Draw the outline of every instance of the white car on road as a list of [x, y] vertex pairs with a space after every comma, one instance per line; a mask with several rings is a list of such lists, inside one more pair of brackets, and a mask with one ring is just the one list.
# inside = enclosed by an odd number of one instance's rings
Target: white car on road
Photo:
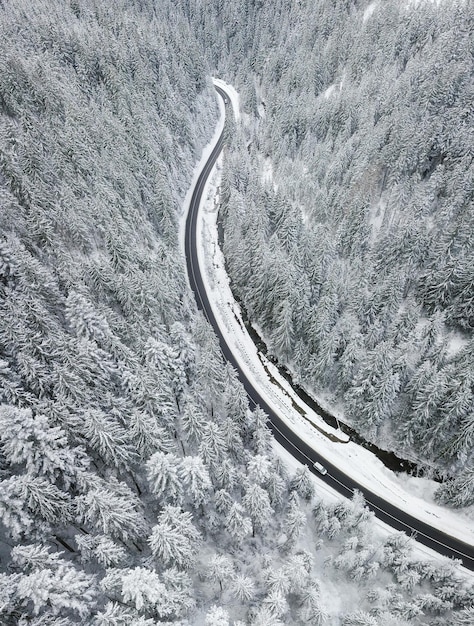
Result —
[[317, 462], [316, 461], [313, 465], [314, 469], [316, 469], [319, 473], [323, 475], [327, 474], [327, 470], [321, 463]]

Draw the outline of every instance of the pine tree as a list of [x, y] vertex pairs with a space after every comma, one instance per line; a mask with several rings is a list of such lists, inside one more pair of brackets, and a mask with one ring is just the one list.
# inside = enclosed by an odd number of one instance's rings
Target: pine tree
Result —
[[230, 458], [226, 458], [219, 464], [213, 467], [213, 474], [214, 484], [222, 489], [226, 489], [231, 492], [235, 487], [239, 479], [240, 474], [237, 470], [234, 464]]
[[82, 294], [71, 291], [68, 296], [66, 303], [66, 318], [71, 327], [78, 336], [82, 336], [88, 339], [93, 339], [100, 343], [106, 342], [111, 336], [111, 332], [106, 319], [98, 313], [94, 306]]
[[271, 615], [275, 619], [283, 618], [287, 614], [289, 610], [289, 606], [287, 601], [284, 595], [279, 591], [273, 590], [265, 597], [264, 597], [262, 602], [263, 608], [262, 615]]
[[299, 614], [304, 621], [315, 626], [321, 626], [327, 622], [328, 616], [326, 612], [321, 605], [320, 590], [318, 584], [311, 584], [302, 591], [302, 606], [299, 611]]
[[314, 495], [315, 491], [314, 489], [313, 478], [309, 469], [305, 464], [303, 467], [297, 469], [293, 478], [290, 483], [290, 489], [296, 491], [303, 499], [310, 500]]
[[173, 613], [171, 607], [164, 608], [167, 604], [167, 591], [158, 574], [151, 570], [141, 567], [135, 567], [134, 569], [122, 570], [121, 579], [123, 601], [127, 604], [131, 604], [138, 610], [146, 609], [149, 611], [157, 606], [162, 617], [166, 617]]
[[213, 605], [206, 615], [205, 622], [205, 626], [229, 626], [229, 616], [228, 612], [224, 608]]
[[143, 538], [147, 531], [147, 525], [141, 510], [141, 503], [131, 490], [123, 483], [113, 479], [106, 481], [93, 477], [85, 494], [78, 496], [75, 501], [78, 516], [84, 524], [100, 532], [123, 540]]
[[69, 562], [62, 559], [56, 554], [50, 555], [47, 548], [36, 545], [15, 547], [12, 552], [12, 564], [14, 568], [20, 568], [22, 573], [10, 577], [16, 608], [27, 616], [32, 614], [37, 616], [42, 614], [65, 617], [76, 615], [83, 619], [89, 617], [94, 607], [97, 591], [94, 577], [78, 570]]
[[188, 613], [195, 608], [196, 603], [195, 598], [195, 593], [193, 585], [193, 581], [188, 574], [174, 567], [172, 567], [162, 572], [162, 578], [165, 585], [177, 608], [175, 610], [176, 614], [181, 615]]
[[0, 391], [3, 399], [10, 403], [17, 403], [22, 395], [19, 376], [12, 370], [6, 360], [0, 359]]
[[180, 478], [179, 471], [181, 467], [181, 463], [177, 456], [171, 453], [157, 452], [146, 462], [147, 476], [152, 492], [165, 500], [175, 503], [181, 502], [183, 495], [183, 490], [182, 479]]
[[163, 380], [163, 385], [173, 391], [175, 401], [179, 410], [182, 395], [186, 387], [187, 382], [185, 368], [184, 364], [179, 357], [179, 353], [165, 343], [154, 338], [150, 337], [145, 345], [145, 356], [147, 363], [158, 369]]
[[454, 478], [443, 483], [438, 487], [435, 493], [435, 498], [440, 502], [455, 507], [463, 507], [468, 506], [474, 502], [474, 469], [467, 468]]
[[184, 409], [181, 419], [181, 422], [185, 438], [191, 445], [197, 445], [202, 439], [206, 426], [207, 422], [202, 412], [189, 402], [187, 402]]
[[148, 541], [154, 556], [165, 564], [174, 565], [181, 569], [186, 569], [190, 567], [198, 550], [201, 537], [199, 533], [193, 525], [191, 513], [181, 511], [178, 507], [166, 506], [160, 514], [158, 518], [158, 524], [153, 527]]
[[[255, 614], [252, 620], [252, 626], [284, 626], [284, 622], [277, 618], [271, 606], [262, 606]], [[280, 598], [270, 598], [270, 604], [273, 602], [279, 603]]]
[[377, 620], [369, 614], [363, 611], [356, 611], [343, 617], [342, 622], [343, 626], [377, 626]]
[[286, 569], [284, 566], [276, 568], [270, 564], [263, 572], [266, 586], [268, 592], [278, 594], [283, 597], [287, 596], [291, 587], [291, 581], [288, 577]]
[[219, 583], [220, 590], [222, 594], [224, 584], [227, 585], [232, 580], [234, 573], [234, 569], [232, 561], [228, 556], [216, 554], [209, 559], [205, 573], [205, 577], [210, 581]]
[[225, 520], [225, 528], [234, 539], [236, 542], [240, 542], [248, 535], [252, 532], [252, 524], [249, 518], [245, 517], [244, 510], [242, 506], [235, 501], [228, 509]]
[[453, 615], [453, 623], [452, 621], [453, 626], [469, 626], [472, 622], [474, 618], [474, 608], [470, 607], [462, 610], [459, 612]]
[[71, 500], [67, 493], [59, 489], [44, 478], [24, 474], [18, 477], [12, 477], [9, 482], [13, 492], [17, 494], [26, 507], [31, 513], [52, 524], [58, 524], [62, 525], [72, 519], [72, 513]]
[[283, 495], [286, 488], [286, 484], [284, 479], [280, 476], [275, 469], [270, 475], [266, 482], [265, 487], [270, 497], [270, 501], [273, 507], [278, 507], [282, 503], [283, 499]]
[[239, 601], [243, 603], [247, 603], [251, 600], [255, 593], [255, 584], [251, 578], [241, 574], [237, 574], [233, 580], [231, 592]]
[[212, 467], [216, 467], [225, 456], [227, 449], [221, 430], [217, 424], [213, 422], [207, 422], [204, 427], [199, 448], [199, 455], [207, 466]]
[[272, 513], [272, 509], [268, 495], [266, 491], [257, 485], [250, 484], [246, 488], [244, 497], [242, 499], [242, 504], [249, 514], [252, 522], [253, 536], [255, 536], [256, 530], [264, 530], [269, 524]]
[[251, 424], [252, 436], [252, 449], [259, 454], [266, 455], [270, 455], [272, 450], [272, 435], [267, 425], [268, 417], [263, 410], [258, 407], [252, 412], [253, 424]]
[[381, 424], [393, 415], [395, 405], [400, 389], [400, 376], [394, 369], [392, 348], [384, 341], [374, 350], [368, 354], [362, 367], [359, 368], [353, 381], [349, 396], [350, 402], [349, 409], [357, 416], [358, 424], [362, 427], [372, 436], [376, 433]]
[[216, 490], [214, 498], [215, 505], [217, 512], [223, 515], [226, 515], [230, 509], [233, 503], [232, 497], [228, 491], [224, 489], [221, 489], [217, 491]]
[[23, 536], [30, 536], [33, 530], [37, 526], [34, 513], [28, 510], [23, 496], [21, 483], [17, 477], [13, 476], [0, 482], [0, 518], [8, 533], [12, 538], [16, 540]]
[[170, 332], [174, 347], [178, 354], [179, 359], [183, 366], [189, 380], [193, 371], [194, 362], [195, 360], [194, 347], [190, 340], [185, 328], [181, 322], [174, 322], [171, 327]]
[[107, 602], [103, 610], [98, 612], [94, 617], [93, 626], [131, 626], [132, 624], [135, 626], [154, 626], [156, 622], [152, 619], [146, 619], [140, 616], [138, 612], [134, 609], [122, 606], [123, 605], [116, 602]]
[[230, 458], [238, 463], [245, 455], [244, 444], [241, 435], [241, 428], [236, 420], [230, 418], [226, 418], [221, 426], [225, 444], [225, 446], [228, 451]]
[[227, 416], [241, 428], [245, 428], [247, 420], [248, 405], [247, 394], [241, 382], [239, 381], [237, 373], [230, 363], [226, 363], [226, 377], [225, 382], [224, 405]]
[[157, 451], [168, 453], [174, 449], [174, 443], [167, 431], [163, 427], [159, 425], [158, 419], [153, 415], [136, 409], [131, 411], [128, 431], [128, 435], [132, 444], [133, 444], [141, 458], [145, 459]]
[[302, 510], [299, 503], [298, 496], [293, 492], [290, 496], [287, 507], [287, 510], [283, 526], [284, 531], [287, 537], [286, 548], [295, 544], [298, 537], [306, 524], [306, 515]]
[[77, 473], [85, 470], [87, 466], [87, 460], [82, 448], [69, 448], [66, 434], [64, 430], [57, 426], [51, 426], [48, 419], [45, 415], [33, 415], [31, 409], [21, 409], [3, 404], [0, 408], [0, 437], [4, 454], [10, 463], [14, 465], [23, 465], [28, 473], [34, 476], [42, 476], [54, 482], [58, 480], [67, 488], [75, 482]]
[[294, 335], [293, 312], [291, 302], [287, 299], [282, 300], [282, 301], [277, 314], [272, 340], [276, 353], [282, 357], [286, 361], [292, 354], [294, 343]]
[[267, 482], [269, 478], [271, 470], [271, 463], [270, 459], [266, 456], [259, 454], [255, 454], [249, 461], [247, 465], [247, 470], [249, 479], [253, 482], [261, 485]]
[[208, 497], [208, 493], [211, 487], [211, 481], [207, 470], [202, 461], [199, 457], [195, 457], [187, 456], [182, 459], [178, 471], [178, 473], [183, 485], [184, 491], [188, 493], [194, 506], [196, 507], [204, 503]]
[[136, 455], [130, 443], [130, 439], [126, 430], [111, 416], [98, 409], [89, 409], [84, 415], [84, 423], [81, 428], [81, 432], [87, 440], [92, 449], [96, 451], [104, 463], [108, 464], [112, 464], [119, 469], [128, 469], [136, 457]]
[[127, 552], [124, 547], [116, 543], [109, 537], [105, 535], [98, 535], [82, 534], [75, 537], [76, 542], [81, 554], [81, 560], [84, 562], [89, 562], [93, 560], [97, 561], [103, 568], [117, 567], [125, 563], [127, 556]]

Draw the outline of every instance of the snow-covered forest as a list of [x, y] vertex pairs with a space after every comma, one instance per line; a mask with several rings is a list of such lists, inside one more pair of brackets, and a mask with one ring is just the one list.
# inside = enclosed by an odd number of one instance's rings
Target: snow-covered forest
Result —
[[235, 292], [245, 306], [249, 319], [260, 327], [269, 349], [294, 372], [297, 382], [343, 406], [345, 417], [363, 436], [449, 478], [438, 490], [439, 501], [458, 507], [474, 503], [474, 416], [473, 412], [474, 358], [472, 330], [474, 323], [473, 99], [472, 44], [474, 33], [474, 8], [470, 2], [333, 1], [252, 3], [245, 0], [229, 4], [185, 2], [191, 23], [200, 23], [211, 55], [237, 83], [247, 115], [244, 132], [228, 149], [223, 184], [224, 251]]
[[[460, 504], [469, 499], [470, 422], [469, 307], [469, 134], [470, 114], [466, 63], [469, 12], [465, 6], [439, 15], [422, 3], [400, 15], [392, 1], [380, 6], [346, 2], [230, 3], [136, 0], [2, 0], [0, 8], [0, 622], [6, 626], [150, 626], [167, 623], [194, 626], [317, 624], [352, 626], [472, 623], [474, 591], [451, 560], [422, 560], [404, 534], [381, 534], [360, 497], [334, 502], [323, 499], [307, 467], [288, 468], [276, 453], [263, 411], [251, 411], [235, 371], [223, 362], [216, 338], [196, 308], [187, 280], [178, 238], [182, 206], [196, 164], [218, 121], [218, 106], [210, 75], [219, 70], [240, 86], [246, 111], [245, 125], [228, 133], [222, 214], [229, 267], [238, 294], [268, 336], [273, 350], [299, 372], [308, 371], [307, 385], [322, 385], [347, 398], [348, 412], [360, 428], [386, 437], [447, 468], [465, 467]], [[403, 164], [389, 134], [406, 144]], [[438, 440], [426, 425], [439, 424]], [[452, 502], [448, 482], [442, 496]], [[394, 37], [400, 49], [392, 60]], [[434, 289], [444, 279], [446, 290]]]

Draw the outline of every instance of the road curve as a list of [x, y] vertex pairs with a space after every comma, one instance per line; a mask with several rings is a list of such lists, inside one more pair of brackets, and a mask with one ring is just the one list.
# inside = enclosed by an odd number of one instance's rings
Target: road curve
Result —
[[[269, 415], [269, 425], [275, 438], [295, 459], [304, 464], [322, 480], [345, 497], [351, 497], [356, 489], [364, 495], [367, 505], [378, 518], [397, 530], [403, 531], [410, 535], [414, 536], [416, 540], [443, 555], [459, 559], [467, 569], [474, 571], [474, 547], [458, 540], [410, 515], [359, 484], [321, 456], [286, 425], [262, 398], [258, 390], [249, 379], [238, 363], [219, 328], [211, 307], [199, 265], [196, 233], [199, 208], [202, 196], [207, 180], [222, 149], [224, 140], [223, 130], [208, 160], [201, 171], [192, 195], [185, 226], [185, 252], [188, 278], [195, 297], [198, 308], [202, 310], [218, 337], [223, 355], [237, 371], [240, 379], [248, 395], [251, 408], [259, 406]], [[322, 462], [329, 472], [325, 475], [320, 474], [312, 467], [315, 461]], [[230, 102], [229, 96], [222, 88], [214, 86], [225, 103]]]

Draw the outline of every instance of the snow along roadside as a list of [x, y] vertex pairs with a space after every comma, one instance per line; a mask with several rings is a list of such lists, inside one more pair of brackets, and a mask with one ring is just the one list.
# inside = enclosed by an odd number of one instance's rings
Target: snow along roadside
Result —
[[[200, 266], [208, 288], [209, 299], [217, 321], [240, 365], [271, 406], [299, 436], [305, 439], [317, 452], [368, 489], [384, 498], [390, 497], [392, 503], [430, 525], [467, 543], [474, 543], [474, 523], [458, 515], [453, 511], [422, 499], [408, 490], [413, 479], [409, 483], [389, 470], [371, 453], [353, 443], [333, 443], [321, 431], [332, 430], [314, 413], [311, 418], [318, 422], [318, 431], [294, 409], [290, 397], [281, 389], [289, 390], [289, 385], [278, 373], [277, 368], [270, 369], [272, 378], [276, 379], [281, 388], [272, 383], [268, 374], [263, 367], [255, 346], [245, 329], [238, 304], [234, 301], [225, 269], [224, 259], [218, 245], [217, 231], [218, 188], [222, 163], [220, 156], [211, 174], [202, 197], [197, 234]], [[238, 98], [222, 80], [218, 83], [227, 91], [233, 106], [238, 106]], [[416, 479], [418, 483], [426, 483], [426, 489], [421, 491], [430, 491], [427, 479]], [[220, 103], [222, 114], [225, 106]], [[312, 413], [310, 409], [306, 409], [307, 413]]]
[[[185, 258], [185, 237], [186, 221], [189, 210], [190, 204], [195, 187], [200, 174], [204, 166], [208, 160], [223, 130], [225, 121], [225, 107], [220, 96], [216, 92], [216, 98], [218, 98], [219, 114], [219, 119], [212, 137], [208, 144], [204, 147], [199, 161], [194, 168], [193, 176], [190, 182], [188, 190], [183, 200], [182, 207], [182, 213], [179, 220], [179, 241], [181, 254]], [[237, 102], [238, 104], [238, 95]]]

